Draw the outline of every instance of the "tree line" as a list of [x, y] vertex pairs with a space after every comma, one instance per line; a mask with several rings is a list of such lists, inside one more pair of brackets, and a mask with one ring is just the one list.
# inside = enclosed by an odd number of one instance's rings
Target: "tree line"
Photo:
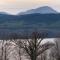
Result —
[[[22, 60], [22, 56], [24, 55], [28, 60], [47, 60], [47, 53], [50, 53], [46, 51], [50, 49], [52, 49], [50, 54], [49, 55], [50, 58], [48, 59], [53, 60], [54, 59], [55, 60], [59, 60], [60, 58], [59, 59], [60, 56], [59, 55], [57, 42], [55, 40], [56, 44], [50, 43], [51, 42], [47, 42], [43, 44], [42, 43], [42, 42], [46, 37], [47, 39], [48, 33], [32, 32], [30, 36], [29, 35], [27, 32], [24, 36], [24, 38], [20, 38], [21, 36], [16, 34], [16, 33], [10, 35], [9, 38], [10, 39], [4, 39], [6, 40], [3, 39], [1, 43], [1, 48], [0, 49], [1, 51], [0, 56], [0, 60], [10, 60], [10, 55], [13, 54], [14, 51], [16, 52], [14, 53], [16, 56], [14, 57], [19, 59], [17, 60]], [[10, 48], [12, 47], [13, 44], [13, 47], [15, 49]], [[17, 52], [17, 54], [15, 53]], [[20, 37], [19, 38], [19, 36], [20, 36]], [[23, 52], [22, 53], [22, 51], [23, 51]], [[12, 58], [12, 60], [13, 60], [13, 59]], [[12, 44], [11, 44], [11, 43], [12, 43]], [[15, 50], [16, 50], [16, 51], [15, 51]]]

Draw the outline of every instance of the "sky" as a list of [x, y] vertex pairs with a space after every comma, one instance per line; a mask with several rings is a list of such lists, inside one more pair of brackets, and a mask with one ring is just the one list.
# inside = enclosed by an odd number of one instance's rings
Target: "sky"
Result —
[[11, 14], [17, 14], [17, 13], [25, 11], [31, 9], [43, 6], [49, 6], [58, 11], [59, 13], [60, 11], [60, 0], [0, 0], [0, 12], [7, 12]]

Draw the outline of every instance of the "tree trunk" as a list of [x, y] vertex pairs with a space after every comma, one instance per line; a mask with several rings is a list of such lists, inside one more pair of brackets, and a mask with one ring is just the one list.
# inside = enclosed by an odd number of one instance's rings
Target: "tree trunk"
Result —
[[6, 39], [5, 50], [5, 55], [4, 59], [7, 60], [7, 55], [6, 57], [7, 54], [6, 49], [7, 41]]
[[3, 60], [3, 56], [4, 48], [3, 50], [4, 46], [3, 48], [4, 42], [4, 40], [2, 40], [2, 51], [1, 60]]
[[21, 56], [20, 49], [19, 47], [19, 60], [21, 60]]

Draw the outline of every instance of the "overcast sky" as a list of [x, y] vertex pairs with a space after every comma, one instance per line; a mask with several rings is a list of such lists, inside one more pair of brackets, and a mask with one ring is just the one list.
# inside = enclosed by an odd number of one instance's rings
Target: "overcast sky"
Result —
[[7, 12], [13, 14], [15, 14], [19, 12], [24, 11], [28, 9], [39, 7], [44, 6], [49, 6], [58, 11], [59, 13], [60, 11], [60, 0], [0, 0], [0, 11], [3, 12]]

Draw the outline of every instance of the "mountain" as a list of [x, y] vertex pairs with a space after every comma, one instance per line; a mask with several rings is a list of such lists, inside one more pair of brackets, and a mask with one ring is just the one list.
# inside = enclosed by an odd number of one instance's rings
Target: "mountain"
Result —
[[56, 11], [50, 7], [46, 6], [42, 6], [44, 7], [40, 7], [35, 9], [27, 10], [26, 12], [22, 12], [18, 14], [20, 15], [29, 14], [36, 13], [45, 14], [49, 14], [53, 13], [56, 14], [58, 12]]
[[31, 14], [19, 15], [12, 15], [4, 14], [0, 14], [0, 38], [2, 35], [2, 38], [6, 36], [8, 36], [8, 34], [13, 33], [18, 33], [19, 34], [20, 33], [25, 34], [23, 33], [29, 32], [29, 33], [34, 31], [34, 29], [38, 30], [39, 32], [43, 31], [48, 32], [50, 37], [54, 37], [54, 35], [58, 35], [60, 32], [60, 13], [58, 14], [59, 13], [55, 14], [56, 13], [46, 14], [35, 13]]
[[0, 12], [0, 15], [10, 15], [6, 12]]
[[38, 31], [42, 30], [42, 31], [46, 30], [44, 31], [48, 30], [47, 31], [59, 32], [60, 30], [60, 14], [44, 14], [34, 13], [36, 14], [32, 14], [20, 15], [3, 15], [5, 14], [0, 15], [0, 33], [1, 31], [4, 35], [4, 31], [6, 33], [11, 32], [9, 33], [14, 32], [23, 32], [27, 30], [32, 31], [36, 28]]
[[0, 15], [0, 28], [14, 28], [12, 29], [17, 28], [26, 28], [24, 29], [28, 28], [32, 28], [37, 27], [38, 29], [43, 28], [55, 28], [56, 30], [56, 28], [60, 29], [60, 14], [44, 14], [34, 13], [36, 14], [32, 14], [20, 15], [11, 15], [5, 14], [7, 15], [1, 14]]

